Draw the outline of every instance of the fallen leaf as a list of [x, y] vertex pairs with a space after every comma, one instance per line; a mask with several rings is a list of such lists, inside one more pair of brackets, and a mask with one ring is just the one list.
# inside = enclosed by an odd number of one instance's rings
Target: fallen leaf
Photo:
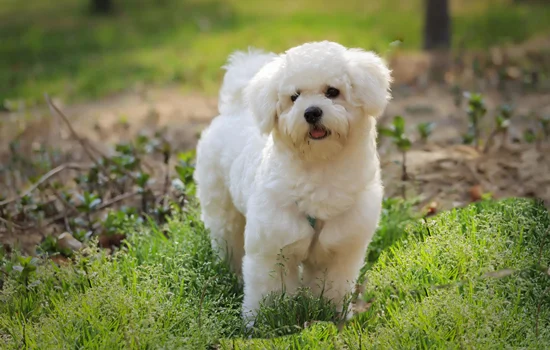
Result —
[[127, 236], [123, 234], [119, 234], [107, 235], [104, 234], [99, 236], [99, 245], [101, 248], [105, 248], [120, 247], [122, 242], [126, 237]]
[[110, 248], [110, 237], [107, 235], [100, 235], [98, 239], [98, 243], [101, 248]]
[[71, 260], [61, 255], [55, 255], [50, 257], [50, 260], [57, 264], [59, 266], [68, 264], [70, 261]]
[[432, 201], [427, 208], [427, 211], [426, 216], [432, 216], [436, 214], [437, 212], [437, 203], [436, 201]]
[[469, 191], [470, 197], [473, 202], [479, 201], [482, 199], [483, 191], [481, 185], [478, 184], [471, 187]]

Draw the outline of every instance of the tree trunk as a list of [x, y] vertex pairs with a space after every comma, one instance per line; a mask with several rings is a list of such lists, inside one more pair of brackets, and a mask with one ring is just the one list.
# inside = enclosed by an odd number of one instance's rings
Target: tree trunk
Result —
[[424, 36], [424, 48], [428, 50], [435, 49], [448, 49], [451, 43], [450, 20], [448, 5], [448, 0], [425, 0], [425, 13]]
[[111, 12], [113, 8], [112, 4], [112, 0], [91, 0], [91, 12], [97, 14], [107, 14]]

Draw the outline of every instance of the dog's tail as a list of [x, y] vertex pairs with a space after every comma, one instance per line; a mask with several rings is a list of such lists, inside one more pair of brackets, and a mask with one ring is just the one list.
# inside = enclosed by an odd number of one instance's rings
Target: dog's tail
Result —
[[249, 48], [248, 52], [237, 51], [229, 56], [227, 64], [223, 67], [226, 71], [220, 93], [218, 106], [220, 114], [231, 114], [243, 110], [244, 106], [244, 96], [243, 92], [248, 83], [263, 66], [277, 56], [273, 53], [266, 53], [257, 49]]

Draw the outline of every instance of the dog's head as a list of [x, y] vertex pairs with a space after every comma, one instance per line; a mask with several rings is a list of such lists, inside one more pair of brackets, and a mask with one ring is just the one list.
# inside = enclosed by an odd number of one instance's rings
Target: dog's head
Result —
[[262, 132], [267, 133], [273, 132], [276, 140], [280, 140], [299, 153], [302, 158], [311, 160], [328, 159], [336, 154], [345, 147], [352, 134], [365, 135], [364, 129], [369, 123], [369, 118], [378, 117], [383, 111], [389, 99], [390, 71], [381, 59], [373, 53], [355, 49], [348, 49], [336, 43], [325, 41], [305, 44], [291, 49], [266, 64], [255, 76], [247, 87], [246, 93], [248, 102]]

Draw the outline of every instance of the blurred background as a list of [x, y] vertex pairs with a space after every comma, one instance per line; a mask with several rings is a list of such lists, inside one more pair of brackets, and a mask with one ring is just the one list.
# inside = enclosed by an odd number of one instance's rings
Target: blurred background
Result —
[[26, 1], [0, 0], [0, 56], [0, 99], [7, 107], [20, 100], [30, 103], [41, 103], [44, 91], [69, 101], [86, 100], [141, 86], [175, 84], [187, 91], [215, 95], [222, 75], [221, 66], [230, 52], [252, 46], [279, 52], [306, 41], [317, 40], [333, 40], [348, 46], [356, 46], [386, 54], [392, 42], [400, 41], [399, 49], [406, 52], [420, 52], [425, 48], [450, 48], [456, 53], [464, 51], [487, 51], [491, 48], [525, 43], [550, 33], [550, 6], [546, 0], [425, 0], [399, 1], [347, 0], [335, 1], [315, 0], [272, 1], [262, 0], [153, 0], [30, 0]]
[[252, 46], [278, 53], [305, 41], [332, 40], [347, 46], [375, 50], [388, 61], [394, 76], [393, 99], [380, 121], [381, 135], [379, 142], [388, 196], [416, 197], [418, 207], [433, 211], [462, 205], [482, 197], [530, 196], [550, 200], [550, 160], [548, 156], [550, 105], [550, 0], [414, 0], [410, 1], [242, 0], [26, 0], [0, 0], [0, 198], [8, 198], [56, 165], [85, 158], [67, 124], [47, 107], [43, 94], [49, 94], [80, 137], [107, 154], [114, 152], [114, 144], [133, 141], [138, 135], [160, 136], [170, 144], [174, 153], [193, 149], [201, 131], [217, 113], [217, 94], [223, 75], [221, 68], [230, 52]]

